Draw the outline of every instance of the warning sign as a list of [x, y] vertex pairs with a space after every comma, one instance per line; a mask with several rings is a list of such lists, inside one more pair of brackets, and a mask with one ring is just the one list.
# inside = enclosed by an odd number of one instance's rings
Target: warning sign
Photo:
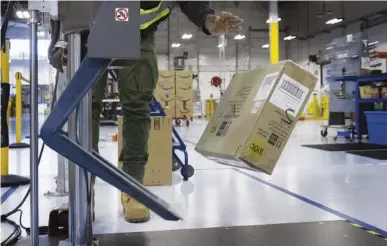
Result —
[[129, 15], [128, 8], [116, 8], [115, 11], [115, 20], [118, 21], [123, 21], [127, 22], [129, 19]]

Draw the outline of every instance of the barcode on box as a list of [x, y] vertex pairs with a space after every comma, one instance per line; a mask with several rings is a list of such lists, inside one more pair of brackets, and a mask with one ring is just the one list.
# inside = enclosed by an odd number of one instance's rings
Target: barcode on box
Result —
[[305, 92], [289, 81], [285, 79], [282, 79], [280, 87], [281, 88], [289, 93], [298, 99], [302, 100], [301, 99]]
[[224, 137], [226, 134], [231, 124], [231, 122], [223, 121], [225, 122], [222, 122], [217, 131], [216, 136], [219, 136]]
[[275, 147], [280, 148], [282, 145], [282, 140], [280, 140], [279, 136], [273, 133], [272, 133], [269, 138], [268, 141], [268, 143]]

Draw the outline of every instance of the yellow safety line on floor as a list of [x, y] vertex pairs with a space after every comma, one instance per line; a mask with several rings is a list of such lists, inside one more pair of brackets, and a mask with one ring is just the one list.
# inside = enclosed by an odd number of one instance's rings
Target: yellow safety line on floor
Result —
[[349, 223], [352, 225], [357, 228], [363, 229], [364, 230], [368, 233], [372, 235], [380, 237], [387, 241], [387, 238], [383, 236], [378, 233], [371, 230], [366, 229], [368, 228], [363, 227], [360, 225], [352, 223]]

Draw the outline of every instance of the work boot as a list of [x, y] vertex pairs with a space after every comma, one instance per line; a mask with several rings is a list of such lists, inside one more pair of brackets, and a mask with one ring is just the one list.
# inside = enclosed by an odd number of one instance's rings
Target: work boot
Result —
[[133, 198], [129, 196], [125, 193], [121, 193], [121, 200], [123, 208], [124, 215], [127, 222], [134, 223], [139, 223], [148, 221], [150, 218], [150, 213], [148, 208]]

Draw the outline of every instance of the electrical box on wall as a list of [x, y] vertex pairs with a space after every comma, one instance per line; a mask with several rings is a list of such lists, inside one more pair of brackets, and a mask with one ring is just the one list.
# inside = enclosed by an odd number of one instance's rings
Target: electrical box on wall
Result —
[[183, 57], [174, 57], [174, 69], [177, 70], [184, 70], [185, 68], [185, 58]]

